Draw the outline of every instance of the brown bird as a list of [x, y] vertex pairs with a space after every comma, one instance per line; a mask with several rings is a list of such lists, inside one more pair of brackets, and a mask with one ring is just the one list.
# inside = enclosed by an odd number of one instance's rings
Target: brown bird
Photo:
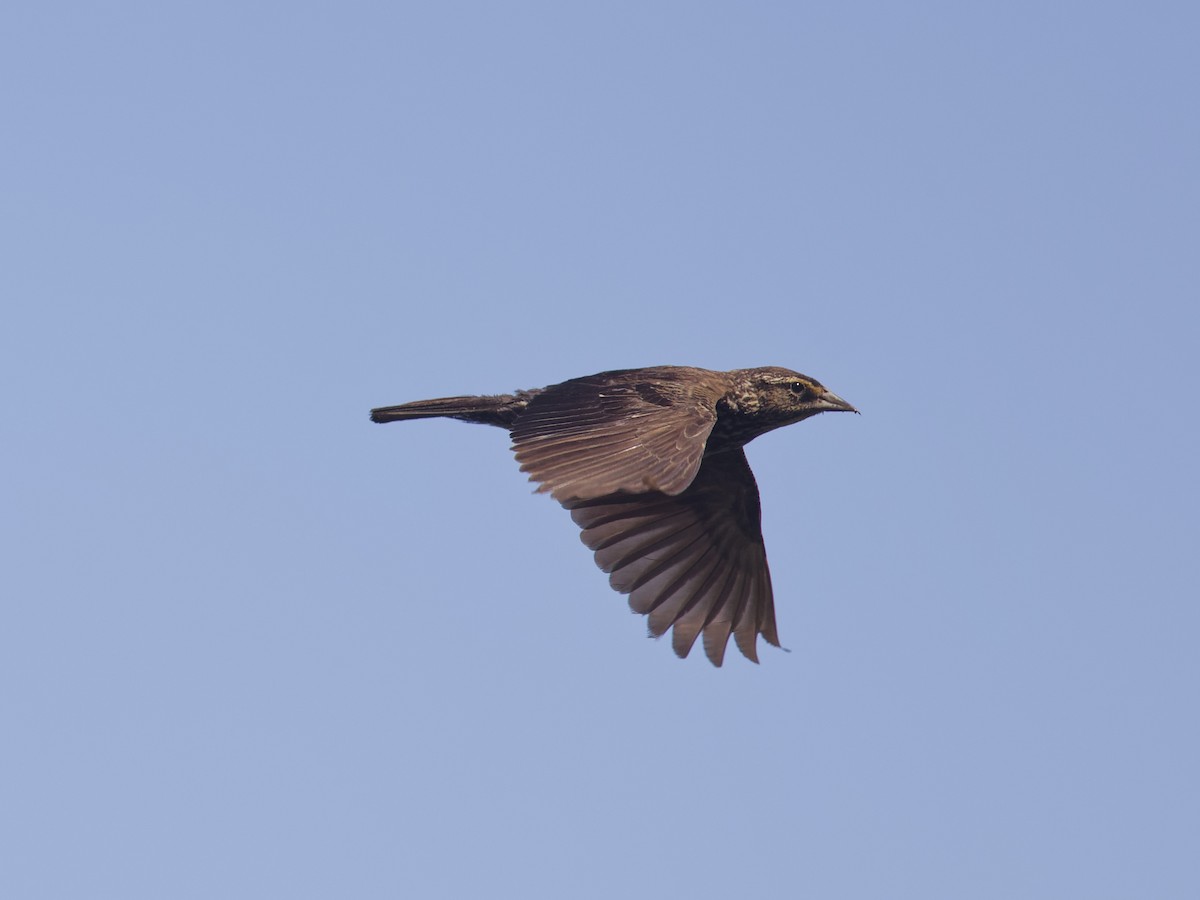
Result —
[[756, 635], [779, 647], [771, 583], [762, 536], [759, 494], [742, 446], [759, 435], [827, 411], [858, 411], [812, 378], [784, 368], [766, 367], [721, 372], [689, 367], [666, 366], [603, 372], [543, 388], [492, 396], [466, 396], [419, 401], [371, 410], [372, 422], [444, 417], [508, 428], [521, 469], [570, 511], [597, 563], [635, 612], [648, 615], [649, 632], [657, 638], [673, 627], [673, 650], [685, 658], [701, 633], [707, 658], [720, 667], [731, 632], [742, 654], [757, 663]]

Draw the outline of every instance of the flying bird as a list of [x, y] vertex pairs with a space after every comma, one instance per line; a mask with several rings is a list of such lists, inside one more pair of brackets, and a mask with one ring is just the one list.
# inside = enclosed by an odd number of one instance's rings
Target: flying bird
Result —
[[858, 411], [812, 378], [778, 366], [720, 372], [690, 367], [663, 366], [609, 371], [542, 388], [489, 396], [464, 396], [417, 401], [370, 411], [376, 423], [442, 417], [508, 428], [520, 469], [568, 510], [614, 590], [627, 595], [633, 611], [647, 616], [650, 634], [659, 638], [670, 628], [675, 654], [686, 657], [700, 634], [708, 660], [720, 667], [731, 633], [742, 655], [757, 663], [757, 635], [779, 647], [771, 583], [761, 529], [759, 491], [742, 447], [763, 433], [830, 411]]

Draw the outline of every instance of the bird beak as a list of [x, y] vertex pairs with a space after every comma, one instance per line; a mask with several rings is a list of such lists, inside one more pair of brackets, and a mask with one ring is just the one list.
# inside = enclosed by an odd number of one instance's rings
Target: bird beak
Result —
[[846, 401], [830, 391], [826, 391], [816, 399], [821, 411], [847, 411], [857, 413], [859, 412], [856, 408]]

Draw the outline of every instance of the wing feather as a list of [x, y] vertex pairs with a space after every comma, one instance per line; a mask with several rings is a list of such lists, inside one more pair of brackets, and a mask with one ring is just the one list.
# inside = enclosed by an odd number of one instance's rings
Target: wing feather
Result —
[[679, 494], [690, 484], [699, 469], [709, 435], [716, 420], [716, 404], [721, 386], [696, 375], [699, 370], [676, 367], [660, 367], [652, 369], [607, 372], [550, 386], [533, 398], [512, 429], [513, 448], [523, 471], [561, 502], [601, 497], [622, 492]]
[[564, 503], [582, 530], [582, 541], [594, 551], [597, 564], [610, 575], [610, 585], [628, 596], [632, 610], [647, 615], [649, 632], [658, 638], [671, 629], [675, 653], [685, 657], [701, 634], [706, 655], [716, 665], [721, 665], [731, 633], [742, 655], [757, 662], [756, 638], [760, 634], [771, 644], [778, 645], [769, 572], [761, 532], [758, 491], [743, 451], [738, 450], [706, 456], [689, 486], [676, 496], [660, 492], [620, 493]]

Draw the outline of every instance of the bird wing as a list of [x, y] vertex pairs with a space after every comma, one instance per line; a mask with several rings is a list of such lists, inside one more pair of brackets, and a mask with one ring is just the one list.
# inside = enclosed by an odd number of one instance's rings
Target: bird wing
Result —
[[636, 494], [620, 493], [598, 498], [564, 503], [582, 530], [582, 540], [595, 554], [597, 565], [609, 574], [612, 588], [628, 595], [632, 610], [648, 616], [649, 631], [657, 638], [673, 627], [673, 648], [679, 656], [686, 657], [701, 632], [707, 658], [720, 667], [731, 631], [742, 654], [757, 663], [756, 638], [759, 633], [771, 644], [778, 646], [771, 582], [760, 525], [760, 506], [757, 486], [742, 449], [707, 456], [691, 484], [677, 496], [659, 492]]
[[651, 490], [677, 495], [691, 483], [699, 468], [708, 437], [716, 420], [716, 390], [675, 375], [675, 370], [664, 367], [648, 380], [645, 370], [602, 373], [548, 387], [531, 401], [512, 428], [513, 448], [523, 471], [561, 502], [604, 496], [619, 492], [643, 493]]

